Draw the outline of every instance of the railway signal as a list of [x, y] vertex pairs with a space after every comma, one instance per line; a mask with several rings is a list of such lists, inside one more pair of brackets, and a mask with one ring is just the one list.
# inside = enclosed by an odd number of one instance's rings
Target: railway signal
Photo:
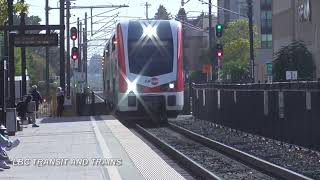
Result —
[[71, 58], [74, 60], [77, 60], [79, 56], [79, 52], [77, 47], [73, 47], [72, 50], [71, 54]]
[[76, 27], [72, 27], [70, 30], [71, 34], [70, 32], [71, 36], [71, 38], [74, 42], [77, 38], [77, 33], [78, 35], [77, 28]]
[[223, 46], [221, 44], [217, 44], [216, 47], [216, 55], [219, 59], [223, 58], [224, 53], [223, 50]]
[[223, 33], [224, 25], [222, 24], [217, 24], [216, 27], [215, 31], [216, 29], [216, 35], [218, 38], [222, 37]]

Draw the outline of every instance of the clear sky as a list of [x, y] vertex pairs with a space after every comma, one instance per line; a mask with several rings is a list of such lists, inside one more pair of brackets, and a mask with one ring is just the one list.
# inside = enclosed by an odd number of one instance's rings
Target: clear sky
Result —
[[[144, 5], [146, 2], [146, 0], [86, 0], [71, 0], [71, 6], [83, 6], [106, 5], [121, 5], [125, 4], [130, 6], [127, 8], [121, 8], [108, 13], [103, 14], [101, 15], [108, 16], [112, 16], [119, 12], [119, 16], [128, 16], [146, 18], [146, 10]], [[153, 18], [160, 4], [164, 5], [168, 12], [173, 15], [177, 14], [181, 6], [181, 0], [149, 0], [148, 3], [152, 5], [149, 8], [149, 18]], [[41, 24], [45, 24], [45, 0], [26, 0], [24, 1], [30, 5], [29, 15], [35, 15], [39, 16], [42, 20]], [[190, 0], [184, 7], [186, 11], [188, 16], [196, 16], [200, 14], [200, 12], [208, 12], [208, 5], [203, 4], [198, 0]], [[76, 10], [72, 9], [71, 12], [72, 16], [70, 20], [71, 23], [76, 21], [77, 17], [83, 20], [86, 11], [90, 17], [90, 10], [86, 9]], [[49, 20], [50, 24], [59, 24], [59, 10], [50, 10]], [[110, 18], [93, 17], [93, 21], [101, 21], [101, 24], [94, 24], [93, 29], [94, 31], [100, 29]], [[110, 36], [104, 32], [102, 32], [90, 37], [89, 35], [88, 39], [99, 39], [103, 38], [105, 33], [107, 39]], [[91, 53], [97, 53], [101, 51], [102, 47], [91, 46], [89, 49], [89, 58]], [[59, 0], [49, 0], [49, 7], [59, 7]], [[93, 15], [95, 15], [112, 9], [93, 9]], [[91, 41], [88, 45], [96, 45], [103, 44], [105, 41]], [[212, 10], [214, 14], [216, 12], [216, 8], [214, 6]], [[212, 0], [212, 4], [216, 4], [216, 0]], [[118, 21], [125, 18], [116, 18]], [[90, 24], [90, 20], [89, 18], [88, 24]], [[89, 25], [88, 30], [91, 30]]]

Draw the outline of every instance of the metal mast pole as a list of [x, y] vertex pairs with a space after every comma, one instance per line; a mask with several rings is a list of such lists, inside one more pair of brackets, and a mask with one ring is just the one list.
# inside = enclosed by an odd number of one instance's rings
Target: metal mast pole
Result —
[[[26, 75], [26, 49], [25, 47], [21, 47], [21, 70], [22, 78], [22, 82], [21, 86], [22, 84], [21, 90], [22, 88], [22, 97], [26, 95], [27, 94], [27, 90]], [[20, 25], [22, 26], [22, 30], [19, 32], [22, 34], [26, 33], [25, 32], [25, 12], [21, 12], [20, 15]], [[24, 0], [20, 0], [22, 1], [20, 2], [24, 4]]]
[[65, 11], [64, 4], [64, 0], [60, 0], [60, 25], [62, 26], [60, 30], [60, 85], [64, 92], [65, 90], [65, 45], [64, 40], [65, 32], [64, 23], [65, 25], [64, 18], [64, 9]]
[[248, 11], [249, 25], [250, 47], [250, 57], [251, 73], [251, 81], [254, 82], [255, 82], [255, 71], [254, 54], [254, 49], [253, 45], [254, 47], [253, 37], [254, 39], [253, 34], [253, 9], [252, 0], [247, 0], [248, 6]]
[[71, 6], [70, 1], [71, 0], [67, 0], [66, 3], [66, 32], [67, 48], [67, 53], [66, 58], [67, 62], [67, 97], [69, 100], [70, 96], [70, 88], [71, 90], [70, 83], [70, 52], [70, 4]]
[[[13, 108], [15, 105], [15, 70], [14, 53], [14, 49], [13, 34], [11, 33], [9, 33], [9, 69], [10, 87], [10, 102], [9, 107]], [[8, 22], [9, 26], [12, 26], [13, 24], [13, 0], [8, 0]]]
[[[46, 53], [46, 95], [48, 99], [50, 91], [49, 89], [50, 87], [49, 80], [49, 48], [48, 45], [45, 49]], [[46, 14], [45, 19], [46, 24], [47, 28], [49, 24], [49, 0], [46, 0], [46, 4], [45, 11]], [[50, 34], [50, 30], [48, 29], [46, 30], [46, 34]]]
[[211, 0], [209, 0], [209, 47], [211, 52], [213, 48], [212, 39], [212, 11]]
[[81, 36], [80, 21], [78, 17], [77, 19], [77, 24], [78, 36], [77, 34], [78, 38], [77, 37], [78, 44], [77, 42], [78, 46], [79, 53], [78, 62], [78, 72], [82, 71], [81, 70], [81, 44], [80, 46], [81, 42], [81, 38], [80, 40]]
[[83, 51], [83, 57], [84, 61], [83, 61], [85, 69], [84, 68], [85, 76], [85, 82], [87, 87], [87, 62], [88, 64], [87, 59], [87, 31], [88, 27], [87, 20], [87, 13], [85, 13], [85, 23], [84, 21], [85, 25], [84, 31], [83, 34], [84, 32], [83, 37], [83, 42], [84, 46]]

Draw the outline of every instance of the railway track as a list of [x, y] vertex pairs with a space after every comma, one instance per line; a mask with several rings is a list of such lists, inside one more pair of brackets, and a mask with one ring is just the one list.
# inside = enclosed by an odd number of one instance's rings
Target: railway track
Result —
[[217, 142], [178, 126], [170, 123], [169, 126], [157, 128], [145, 128], [137, 124], [135, 126], [135, 130], [141, 134], [147, 139], [153, 143], [191, 172], [202, 179], [291, 179], [311, 179], [304, 176], [256, 157], [221, 143]]

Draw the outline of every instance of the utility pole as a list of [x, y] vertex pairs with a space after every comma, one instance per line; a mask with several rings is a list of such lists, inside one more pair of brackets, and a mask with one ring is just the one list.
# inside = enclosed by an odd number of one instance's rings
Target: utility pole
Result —
[[80, 22], [79, 27], [79, 31], [78, 29], [79, 35], [79, 46], [78, 44], [79, 48], [79, 66], [78, 64], [79, 68], [79, 72], [83, 72], [83, 33], [82, 22]]
[[[26, 73], [26, 49], [25, 47], [21, 47], [21, 69], [22, 81], [21, 86], [22, 93], [22, 97], [26, 95], [27, 93]], [[22, 31], [21, 29], [20, 34], [25, 34], [25, 12], [21, 12], [20, 15], [20, 26], [22, 26]], [[24, 4], [24, 0], [20, 0], [22, 1], [20, 2]]]
[[209, 22], [209, 43], [210, 53], [213, 49], [212, 36], [212, 7], [211, 0], [209, 0], [209, 5], [208, 3], [209, 7], [209, 18], [208, 16]]
[[66, 30], [67, 47], [67, 53], [66, 58], [67, 62], [67, 97], [69, 100], [70, 96], [70, 88], [71, 90], [70, 83], [70, 52], [70, 4], [70, 0], [66, 0]]
[[[14, 46], [13, 37], [13, 33], [9, 33], [9, 55], [8, 53], [9, 59], [9, 69], [10, 87], [10, 102], [9, 106], [10, 108], [14, 108], [15, 106], [15, 71], [14, 52]], [[8, 5], [8, 25], [11, 26], [13, 25], [13, 0], [9, 0], [7, 1]]]
[[248, 6], [248, 11], [249, 25], [250, 47], [250, 57], [251, 73], [251, 81], [252, 83], [255, 82], [255, 70], [254, 53], [254, 49], [253, 44], [254, 46], [253, 40], [254, 36], [253, 38], [253, 9], [252, 0], [247, 0]]
[[78, 43], [79, 56], [78, 57], [78, 72], [82, 71], [81, 70], [81, 34], [80, 21], [78, 17], [77, 19], [77, 23], [78, 37], [77, 39]]
[[88, 27], [87, 20], [87, 13], [85, 13], [85, 21], [84, 19], [85, 27], [83, 33], [83, 46], [84, 44], [83, 51], [83, 60], [85, 76], [85, 83], [87, 87], [87, 31]]
[[64, 17], [65, 13], [64, 12], [65, 8], [64, 7], [64, 0], [60, 0], [60, 25], [62, 26], [60, 30], [60, 86], [65, 92], [65, 44], [64, 42], [65, 38]]
[[[46, 94], [47, 98], [49, 98], [50, 92], [49, 87], [50, 89], [49, 76], [49, 48], [47, 45], [45, 49], [46, 53]], [[49, 0], [46, 0], [45, 9], [46, 16], [45, 17], [46, 26], [47, 26], [46, 34], [50, 34], [50, 30], [48, 29], [49, 21]]]
[[[211, 0], [209, 0], [209, 4], [208, 2], [209, 8], [209, 12], [208, 16], [210, 17], [208, 17], [209, 23], [209, 46], [210, 58], [213, 58], [213, 53], [210, 52], [213, 52], [213, 40], [212, 25], [212, 7]], [[212, 70], [210, 72], [210, 80], [212, 80]], [[213, 69], [213, 67], [211, 67], [211, 69]], [[213, 64], [211, 65], [213, 66]]]
[[147, 2], [145, 3], [146, 11], [146, 19], [150, 19], [148, 17], [148, 10], [149, 6], [150, 6], [152, 5]]

